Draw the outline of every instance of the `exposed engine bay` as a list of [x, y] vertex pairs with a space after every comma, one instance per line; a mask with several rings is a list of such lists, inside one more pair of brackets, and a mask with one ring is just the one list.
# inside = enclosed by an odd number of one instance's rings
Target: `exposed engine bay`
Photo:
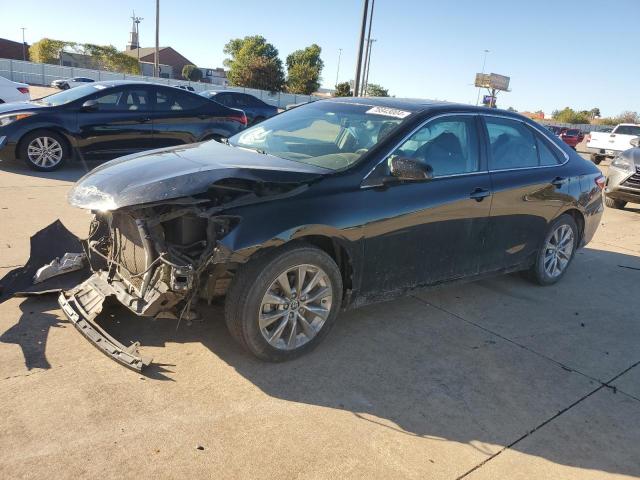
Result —
[[[226, 179], [215, 183], [204, 194], [135, 206], [129, 206], [106, 212], [95, 211], [87, 239], [80, 241], [90, 270], [84, 276], [85, 280], [72, 288], [47, 289], [47, 281], [42, 282], [40, 291], [26, 291], [18, 294], [23, 296], [28, 294], [60, 292], [59, 303], [66, 315], [84, 336], [110, 357], [129, 368], [140, 370], [150, 364], [150, 360], [139, 355], [137, 342], [127, 347], [112, 337], [95, 322], [107, 299], [114, 298], [138, 316], [176, 319], [178, 323], [193, 317], [195, 304], [200, 301], [211, 303], [215, 298], [224, 296], [237, 266], [232, 260], [233, 254], [219, 242], [242, 220], [236, 216], [224, 214], [223, 210], [293, 195], [306, 188], [305, 184], [288, 183], [280, 184], [241, 179]], [[60, 227], [68, 238], [71, 234], [58, 222]], [[58, 230], [48, 229], [48, 237]]]

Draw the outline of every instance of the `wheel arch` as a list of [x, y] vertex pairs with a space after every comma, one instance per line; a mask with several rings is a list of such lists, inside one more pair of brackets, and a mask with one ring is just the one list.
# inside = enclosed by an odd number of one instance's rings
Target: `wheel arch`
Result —
[[580, 246], [584, 237], [585, 227], [585, 218], [583, 213], [579, 209], [575, 208], [570, 208], [563, 211], [560, 215], [564, 214], [568, 215], [572, 217], [576, 223], [578, 227], [578, 240], [577, 244]]

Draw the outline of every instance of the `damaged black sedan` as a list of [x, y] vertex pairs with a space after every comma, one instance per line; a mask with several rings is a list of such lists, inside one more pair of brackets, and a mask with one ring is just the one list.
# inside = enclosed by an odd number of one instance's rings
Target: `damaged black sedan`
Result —
[[96, 213], [84, 246], [93, 275], [80, 285], [59, 295], [64, 314], [97, 346], [124, 365], [140, 370], [146, 363], [135, 346], [125, 348], [94, 322], [106, 298], [113, 298], [139, 316], [182, 319], [192, 315], [198, 304], [225, 297], [225, 319], [232, 336], [247, 350], [265, 361], [288, 360], [312, 349], [327, 335], [341, 309], [390, 298], [416, 288], [522, 270], [539, 285], [551, 285], [563, 277], [577, 250], [592, 238], [602, 215], [602, 177], [599, 170], [537, 124], [516, 114], [448, 103], [392, 99], [352, 98], [314, 102], [284, 113], [231, 137], [226, 143], [207, 142], [124, 157], [102, 165], [83, 177], [68, 195], [71, 204]]

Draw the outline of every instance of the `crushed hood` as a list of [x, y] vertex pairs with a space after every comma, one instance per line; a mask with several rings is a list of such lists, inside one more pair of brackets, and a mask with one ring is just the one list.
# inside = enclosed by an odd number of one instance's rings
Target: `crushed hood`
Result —
[[173, 199], [203, 193], [215, 182], [229, 178], [278, 183], [304, 183], [333, 172], [327, 169], [234, 147], [213, 141], [149, 151], [119, 158], [99, 166], [80, 179], [68, 194], [69, 204], [86, 209], [108, 211], [130, 206]]

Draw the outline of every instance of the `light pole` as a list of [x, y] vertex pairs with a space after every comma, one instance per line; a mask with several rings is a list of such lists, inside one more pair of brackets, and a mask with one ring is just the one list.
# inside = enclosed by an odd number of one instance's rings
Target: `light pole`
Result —
[[[486, 49], [484, 51], [482, 68], [481, 73], [484, 74], [484, 73], [486, 62], [487, 55], [490, 51]], [[476, 105], [477, 107], [479, 104], [479, 100], [481, 89], [481, 87], [478, 87], [478, 92], [477, 96]]]
[[368, 0], [363, 0], [363, 7], [360, 36], [357, 52], [356, 70], [355, 74], [353, 96], [357, 97], [359, 93], [363, 51], [366, 27], [367, 22], [368, 4]]
[[23, 61], [26, 61], [26, 48], [25, 35], [25, 31], [26, 27], [21, 27], [22, 33], [22, 45], [23, 57]]
[[160, 4], [160, 0], [156, 0], [156, 24], [155, 41], [154, 64], [154, 77], [159, 77], [160, 72], [159, 63], [159, 18]]
[[365, 83], [365, 79], [368, 66], [369, 51], [371, 47], [371, 35], [373, 14], [374, 12], [375, 0], [372, 0], [370, 13], [369, 14], [369, 20], [367, 37], [366, 42], [365, 59], [365, 63], [362, 76], [361, 87], [361, 95], [366, 95]]
[[339, 53], [337, 65], [336, 80], [335, 85], [337, 85], [339, 80], [339, 76], [340, 64], [341, 58], [342, 48], [339, 48]]
[[368, 52], [365, 65], [365, 71], [363, 85], [362, 89], [365, 96], [367, 93], [369, 73], [370, 73], [370, 66], [373, 44], [377, 39], [369, 39], [368, 46]]

